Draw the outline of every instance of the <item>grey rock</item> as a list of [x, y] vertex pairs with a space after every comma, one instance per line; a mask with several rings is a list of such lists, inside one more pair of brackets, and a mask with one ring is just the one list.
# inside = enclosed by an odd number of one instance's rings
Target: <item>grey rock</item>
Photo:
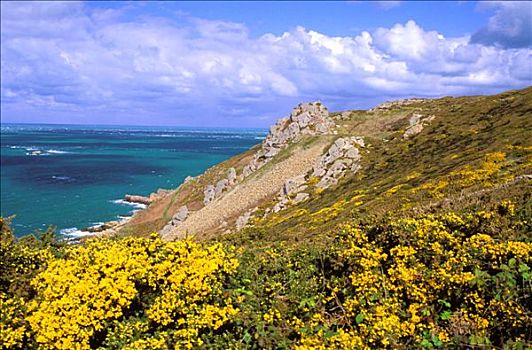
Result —
[[336, 140], [334, 144], [335, 144], [338, 149], [342, 149], [347, 145], [347, 141], [343, 138], [340, 138]]
[[415, 126], [413, 125], [419, 124], [419, 123], [423, 117], [423, 115], [419, 114], [413, 114], [409, 119], [409, 125], [411, 126]]
[[337, 159], [328, 170], [326, 176], [336, 178], [340, 177], [343, 173], [343, 172], [346, 168], [347, 170], [348, 164], [347, 160], [339, 159]]
[[292, 120], [298, 124], [300, 128], [304, 128], [308, 126], [312, 119], [309, 113], [308, 112], [304, 112], [292, 117]]
[[359, 136], [355, 136], [351, 137], [351, 142], [358, 145], [359, 146], [363, 148], [365, 147], [365, 143], [363, 138]]
[[420, 114], [414, 114], [410, 117], [409, 122], [409, 126], [403, 135], [403, 139], [407, 139], [412, 136], [418, 134], [423, 130], [424, 126], [430, 123], [435, 117], [434, 115], [428, 116], [424, 116]]
[[325, 134], [329, 132], [330, 130], [330, 126], [324, 123], [319, 123], [314, 127], [316, 127], [316, 131], [320, 134]]
[[160, 234], [163, 238], [164, 237], [168, 235], [169, 235], [174, 228], [174, 227], [171, 223], [164, 226], [162, 230], [161, 228]]
[[414, 135], [419, 134], [423, 129], [423, 124], [419, 123], [421, 124], [416, 124], [408, 128], [403, 135], [403, 138], [407, 139]]
[[207, 205], [215, 199], [215, 187], [212, 185], [208, 185], [204, 191], [204, 205]]
[[172, 221], [174, 224], [174, 226], [176, 222], [181, 222], [185, 220], [187, 218], [188, 214], [188, 209], [186, 205], [180, 208], [173, 217], [172, 220]]
[[297, 192], [298, 192], [299, 188], [306, 182], [305, 177], [304, 175], [301, 175], [294, 178], [287, 180], [283, 186], [281, 191], [281, 195], [288, 196]]
[[327, 188], [338, 183], [338, 180], [332, 177], [326, 176], [324, 176], [317, 185], [318, 188], [326, 189]]
[[299, 193], [298, 193], [294, 199], [294, 202], [297, 203], [299, 203], [308, 200], [310, 196], [308, 193], [301, 192]]
[[347, 150], [345, 154], [346, 157], [352, 159], [359, 159], [360, 157], [359, 151], [356, 147], [352, 147]]
[[291, 123], [288, 128], [288, 138], [292, 140], [297, 138], [299, 136], [300, 132], [300, 128], [298, 124], [299, 123]]
[[237, 176], [235, 168], [234, 169], [233, 167], [228, 170], [228, 178], [227, 176], [228, 184], [231, 186], [235, 184], [237, 179]]
[[243, 170], [243, 174], [242, 172], [244, 178], [250, 175], [253, 171], [252, 166], [248, 164], [249, 165], [244, 166]]
[[280, 149], [278, 148], [274, 148], [272, 147], [271, 149], [270, 147], [264, 155], [264, 157], [269, 158], [271, 158], [278, 154], [280, 151]]
[[277, 213], [286, 208], [286, 202], [277, 202], [272, 209], [273, 212], [276, 213]]
[[251, 211], [249, 211], [245, 213], [236, 220], [236, 228], [238, 231], [245, 227], [248, 223], [251, 217]]
[[215, 198], [218, 198], [226, 188], [228, 184], [228, 180], [227, 179], [223, 179], [219, 181], [218, 181], [215, 188]]

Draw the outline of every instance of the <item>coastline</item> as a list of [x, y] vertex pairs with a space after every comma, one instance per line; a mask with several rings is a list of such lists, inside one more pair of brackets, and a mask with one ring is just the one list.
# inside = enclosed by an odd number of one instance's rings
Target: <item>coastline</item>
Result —
[[128, 222], [139, 212], [147, 208], [147, 205], [133, 202], [129, 202], [123, 199], [118, 199], [109, 201], [118, 204], [130, 205], [133, 209], [128, 214], [130, 215], [121, 215], [117, 216], [116, 220], [111, 220], [103, 222], [98, 222], [91, 226], [80, 228], [75, 227], [63, 229], [57, 232], [63, 237], [73, 240], [99, 236], [107, 236], [112, 235], [111, 232], [106, 232], [111, 230], [115, 232], [121, 228]]

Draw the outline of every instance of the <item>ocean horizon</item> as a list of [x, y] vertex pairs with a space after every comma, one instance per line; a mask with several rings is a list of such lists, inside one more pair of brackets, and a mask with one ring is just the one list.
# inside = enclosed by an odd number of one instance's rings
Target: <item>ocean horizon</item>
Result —
[[0, 127], [1, 137], [0, 160], [1, 201], [0, 210], [3, 217], [15, 216], [11, 224], [17, 236], [30, 234], [37, 230], [45, 230], [50, 226], [55, 226], [58, 233], [68, 236], [80, 235], [80, 229], [97, 225], [110, 220], [122, 220], [143, 207], [122, 201], [125, 194], [149, 195], [160, 188], [171, 189], [178, 187], [187, 176], [197, 176], [210, 167], [246, 150], [261, 141], [268, 132], [265, 128], [190, 127], [121, 125], [42, 124], [2, 123]]

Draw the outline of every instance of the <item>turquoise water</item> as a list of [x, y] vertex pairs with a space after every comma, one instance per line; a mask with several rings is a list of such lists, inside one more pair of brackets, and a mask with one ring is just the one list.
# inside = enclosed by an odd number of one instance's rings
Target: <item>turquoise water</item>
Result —
[[208, 168], [248, 149], [262, 139], [266, 134], [265, 130], [247, 129], [218, 129], [196, 128], [80, 126], [68, 125], [41, 125], [1, 124], [1, 216], [17, 215], [12, 221], [17, 237], [54, 225], [61, 234], [72, 234], [78, 229], [130, 215], [136, 208], [119, 201], [127, 194], [148, 195], [160, 188], [176, 188], [188, 175], [195, 176], [201, 174]]

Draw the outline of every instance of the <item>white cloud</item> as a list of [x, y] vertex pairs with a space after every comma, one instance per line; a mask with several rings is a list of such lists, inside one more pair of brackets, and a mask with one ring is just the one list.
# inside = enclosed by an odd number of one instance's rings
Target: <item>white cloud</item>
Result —
[[495, 12], [490, 18], [487, 24], [472, 36], [472, 43], [478, 43], [513, 48], [532, 46], [532, 2], [528, 1], [490, 1], [479, 3], [479, 9], [487, 11], [492, 10]]
[[265, 125], [302, 100], [320, 99], [334, 109], [367, 107], [387, 98], [414, 95], [433, 96], [453, 94], [492, 92], [531, 85], [530, 48], [508, 49], [470, 42], [470, 37], [448, 38], [435, 31], [426, 31], [413, 21], [354, 36], [332, 37], [300, 26], [281, 35], [267, 34], [253, 39], [244, 24], [183, 17], [177, 23], [161, 18], [149, 17], [124, 20], [119, 9], [108, 12], [91, 10], [78, 3], [23, 3], [7, 4], [2, 1], [2, 115], [42, 115], [49, 119], [59, 114], [78, 115], [80, 119], [132, 116], [138, 119], [129, 122], [150, 123], [200, 124]]

